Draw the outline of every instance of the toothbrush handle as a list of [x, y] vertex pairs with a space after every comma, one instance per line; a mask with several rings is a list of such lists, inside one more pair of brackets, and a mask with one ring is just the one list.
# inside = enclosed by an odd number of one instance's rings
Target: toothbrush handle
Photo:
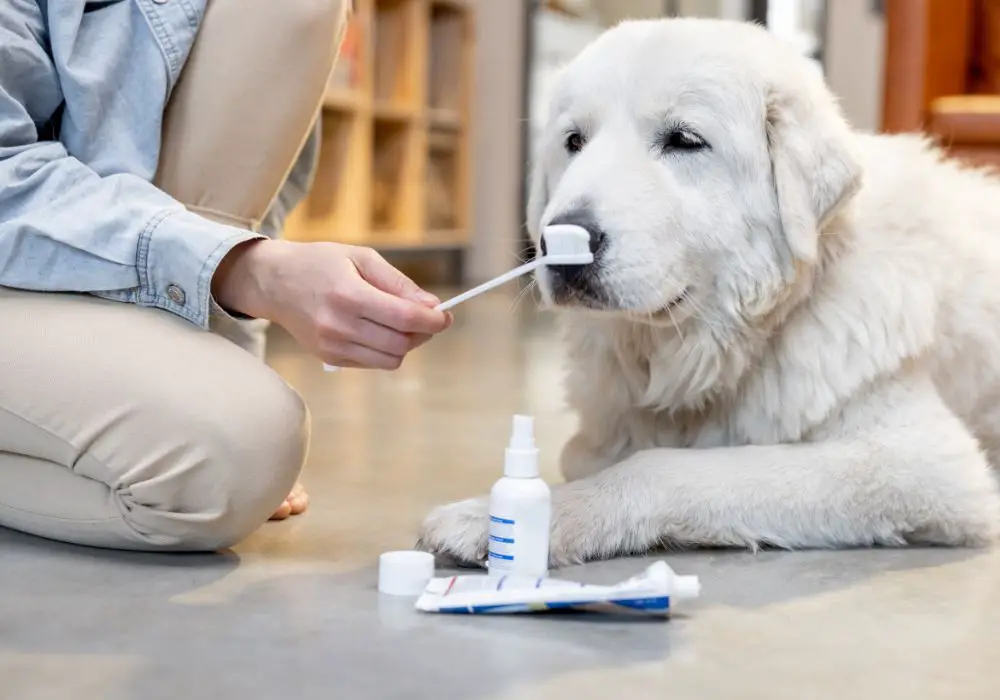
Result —
[[534, 270], [542, 264], [543, 259], [536, 259], [486, 282], [474, 288], [456, 296], [434, 307], [438, 310], [443, 311], [448, 310], [461, 303], [492, 289], [497, 287]]
[[[537, 258], [476, 287], [454, 297], [436, 306], [435, 310], [444, 311], [449, 310], [457, 305], [530, 272], [546, 262], [544, 258]], [[324, 364], [324, 370], [328, 372], [340, 371], [340, 367]]]

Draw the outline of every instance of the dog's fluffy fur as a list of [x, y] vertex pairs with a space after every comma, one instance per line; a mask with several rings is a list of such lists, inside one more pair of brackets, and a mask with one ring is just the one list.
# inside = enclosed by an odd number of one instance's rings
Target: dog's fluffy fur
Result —
[[[528, 220], [535, 235], [551, 221], [581, 221], [602, 234], [595, 264], [581, 271], [553, 270], [538, 274], [544, 299], [560, 311], [570, 348], [569, 399], [581, 425], [562, 455], [567, 483], [554, 488], [551, 552], [554, 565], [646, 551], [660, 545], [839, 547], [912, 544], [983, 545], [1000, 533], [1000, 499], [990, 464], [1000, 460], [1000, 180], [948, 161], [918, 136], [875, 136], [851, 131], [818, 74], [786, 45], [754, 25], [706, 20], [626, 22], [603, 35], [568, 65], [555, 90], [544, 150], [533, 174]], [[425, 521], [421, 541], [429, 549], [473, 561], [484, 558], [487, 538], [486, 500], [481, 498], [439, 508]]]

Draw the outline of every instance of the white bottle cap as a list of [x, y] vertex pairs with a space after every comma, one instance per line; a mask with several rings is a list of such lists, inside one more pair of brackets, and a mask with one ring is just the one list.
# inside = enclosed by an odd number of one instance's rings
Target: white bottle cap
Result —
[[698, 577], [694, 575], [678, 575], [674, 574], [671, 583], [671, 597], [675, 597], [679, 599], [695, 598], [699, 596], [700, 592], [700, 583]]
[[379, 557], [378, 588], [379, 592], [397, 596], [411, 596], [415, 597], [421, 595], [434, 575], [435, 565], [434, 556], [428, 552], [418, 551], [393, 551], [384, 553]]

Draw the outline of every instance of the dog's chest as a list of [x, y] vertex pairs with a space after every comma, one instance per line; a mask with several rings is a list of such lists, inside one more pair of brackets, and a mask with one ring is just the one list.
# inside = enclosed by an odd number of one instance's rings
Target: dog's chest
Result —
[[711, 407], [703, 411], [680, 411], [674, 412], [643, 410], [634, 411], [631, 419], [626, 422], [630, 437], [630, 443], [637, 449], [666, 448], [685, 448], [704, 449], [745, 444], [734, 432], [732, 423], [724, 411], [715, 412]]

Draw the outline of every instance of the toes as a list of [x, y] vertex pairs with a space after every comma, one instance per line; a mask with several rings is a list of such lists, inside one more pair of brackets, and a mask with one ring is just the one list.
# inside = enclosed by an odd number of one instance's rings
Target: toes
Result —
[[297, 493], [293, 493], [286, 502], [290, 505], [291, 515], [297, 515], [303, 513], [308, 508], [309, 502], [309, 495], [304, 491], [300, 491]]
[[283, 520], [289, 517], [293, 512], [291, 503], [286, 499], [270, 518], [272, 520]]
[[300, 514], [306, 510], [309, 504], [309, 499], [308, 495], [300, 483], [296, 483], [291, 492], [277, 511], [271, 517], [272, 520], [282, 520], [294, 515]]
[[429, 515], [423, 526], [418, 546], [422, 549], [444, 556], [457, 563], [476, 565], [481, 565], [486, 558], [488, 527], [488, 516], [485, 502], [475, 501], [465, 501], [437, 509]]

